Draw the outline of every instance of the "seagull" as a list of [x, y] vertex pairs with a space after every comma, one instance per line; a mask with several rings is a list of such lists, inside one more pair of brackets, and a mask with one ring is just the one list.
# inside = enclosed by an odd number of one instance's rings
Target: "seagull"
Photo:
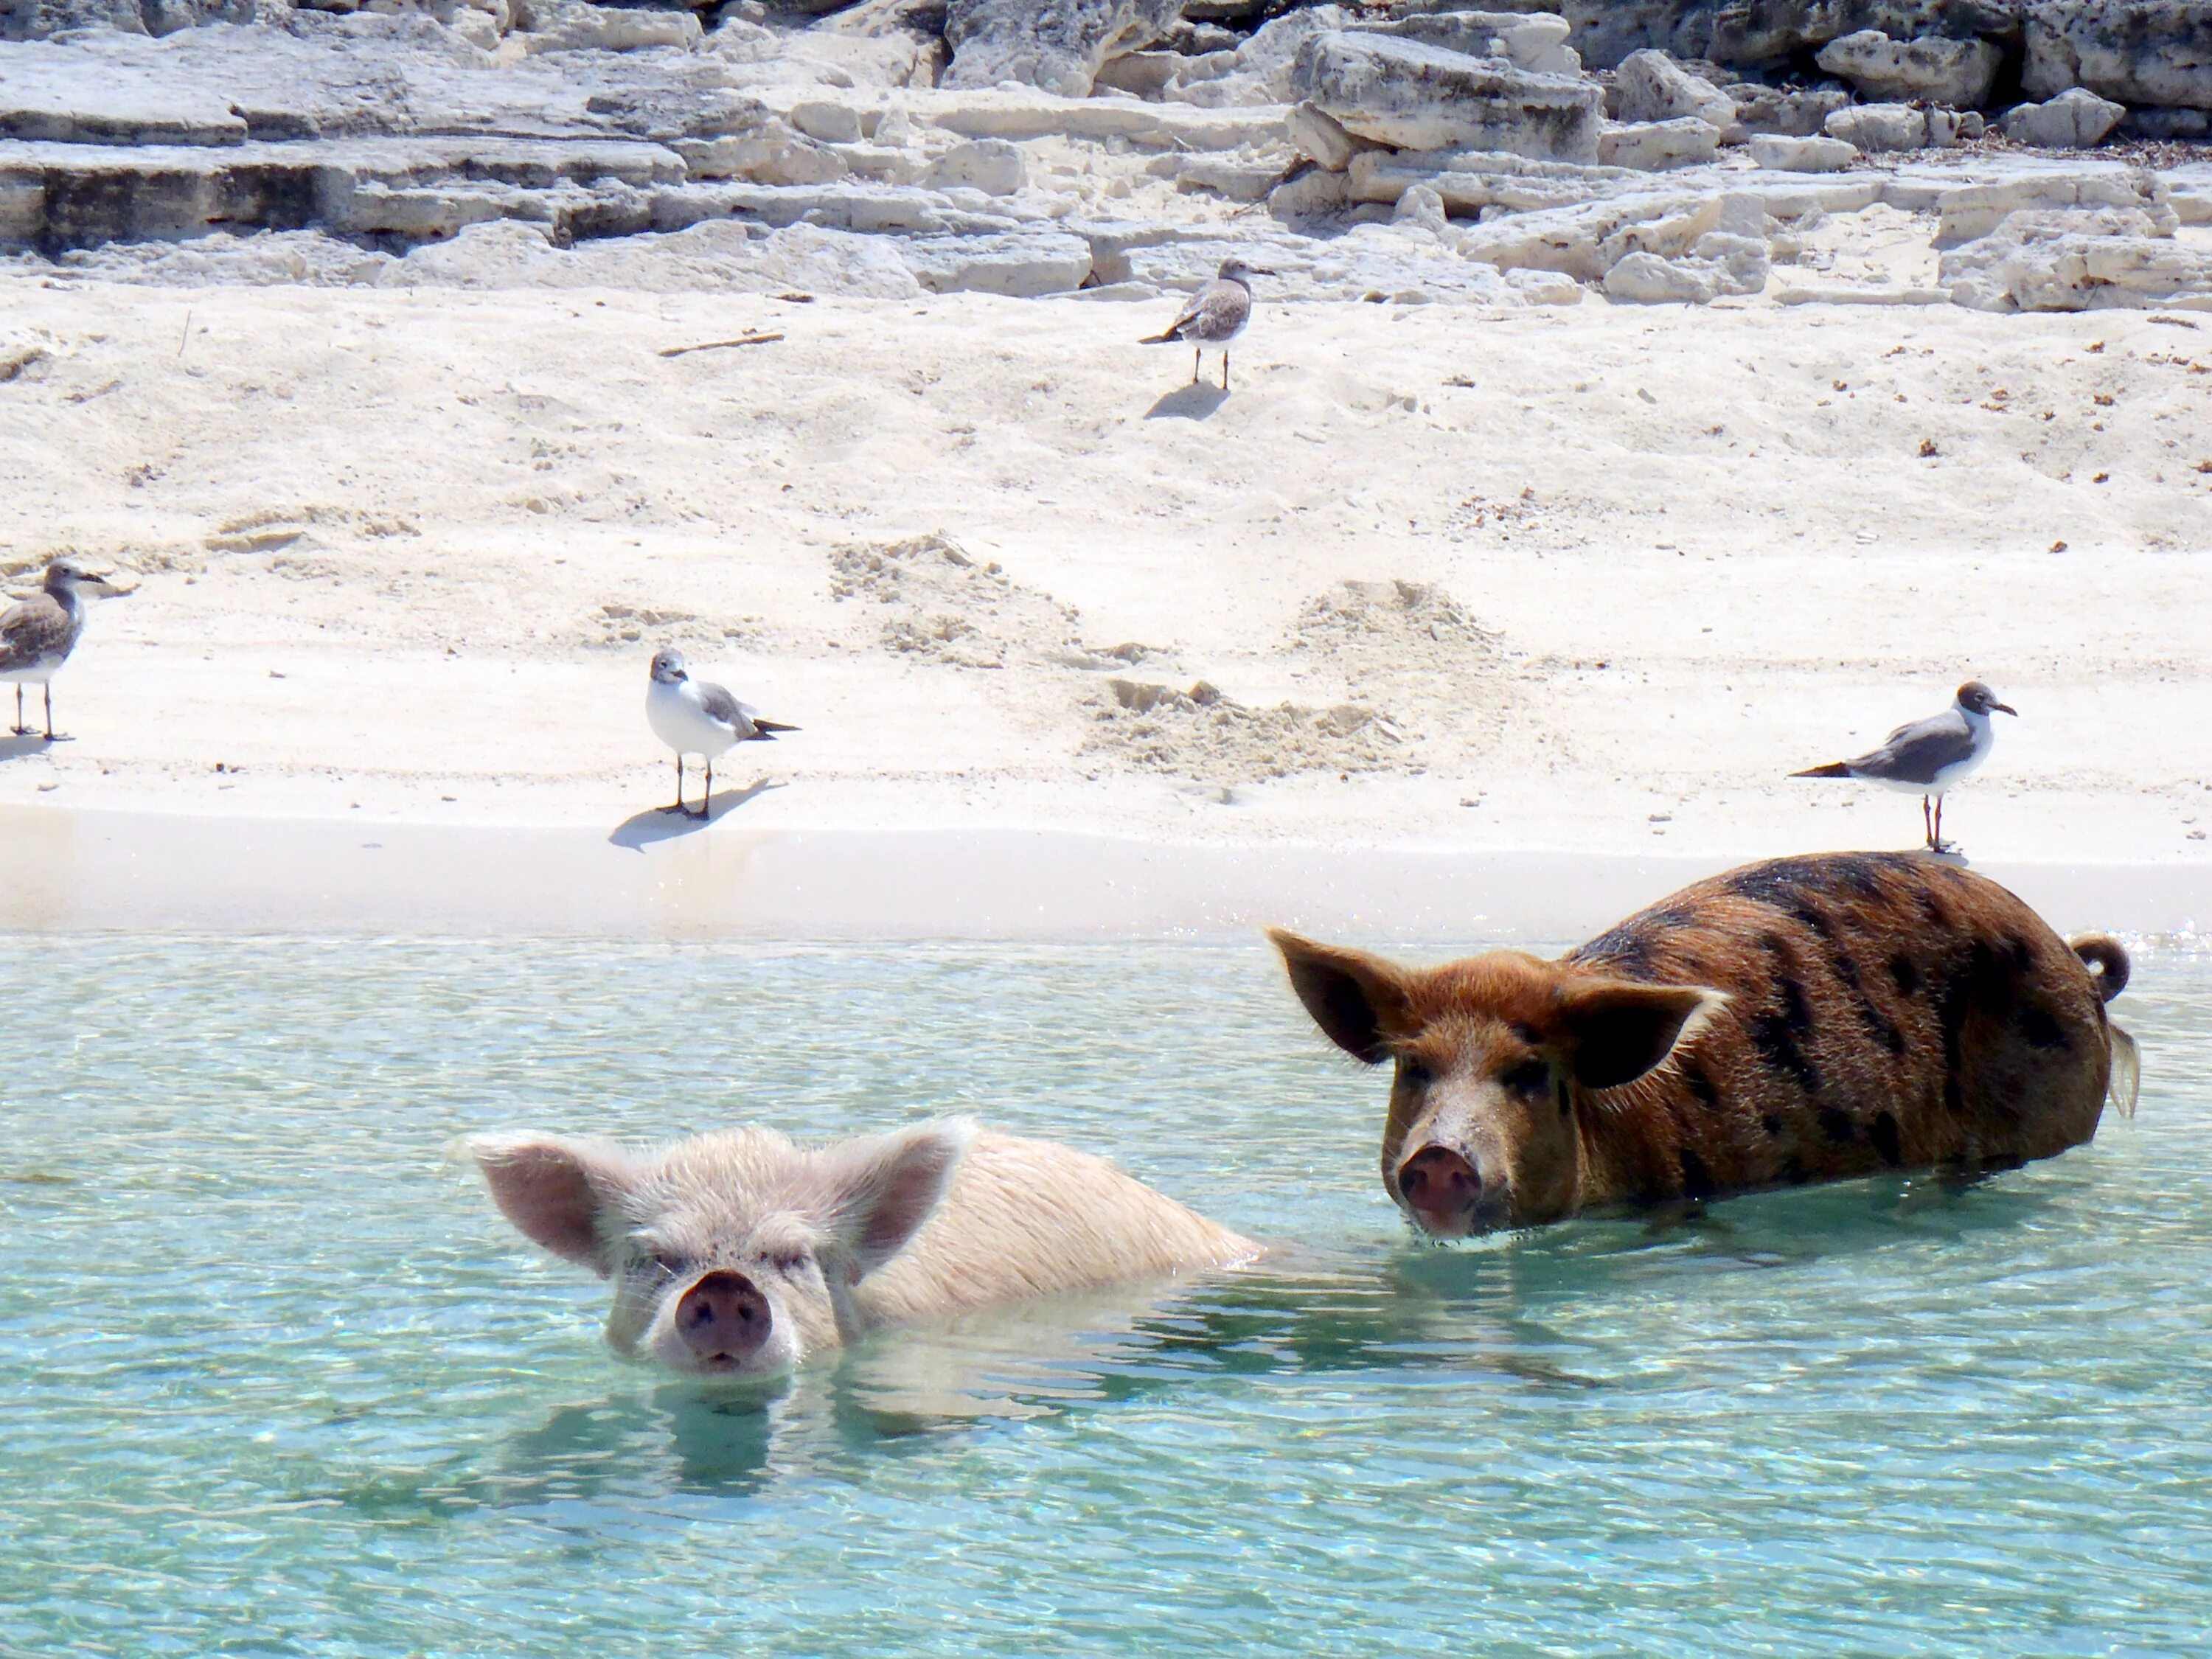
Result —
[[1228, 343], [1243, 331], [1249, 319], [1253, 300], [1249, 279], [1255, 275], [1276, 275], [1270, 270], [1249, 266], [1237, 258], [1224, 259], [1214, 277], [1200, 289], [1167, 330], [1158, 336], [1144, 337], [1142, 343], [1189, 342], [1194, 346], [1193, 384], [1198, 383], [1204, 345], [1218, 345], [1223, 349], [1223, 391], [1229, 389]]
[[1876, 781], [1889, 788], [1923, 794], [1923, 823], [1929, 849], [1938, 853], [1953, 850], [1940, 836], [1943, 794], [1979, 767], [1994, 747], [1991, 711], [2016, 715], [1984, 683], [1972, 680], [1959, 687], [1953, 707], [1940, 714], [1893, 730], [1881, 747], [1858, 757], [1792, 774], [1796, 777], [1854, 777]]
[[52, 561], [45, 571], [42, 592], [0, 611], [0, 679], [13, 679], [16, 687], [17, 714], [13, 735], [33, 735], [24, 721], [23, 687], [26, 683], [41, 684], [46, 690], [46, 740], [54, 742], [70, 740], [52, 729], [51, 678], [68, 659], [82, 633], [86, 621], [85, 592], [103, 596], [118, 592], [106, 576], [90, 573], [70, 559]]
[[[681, 652], [665, 647], [653, 657], [646, 707], [649, 724], [657, 736], [676, 751], [678, 792], [676, 803], [661, 810], [704, 819], [711, 813], [713, 760], [739, 741], [774, 741], [775, 733], [799, 731], [797, 726], [769, 720], [720, 685], [692, 680]], [[700, 810], [693, 814], [684, 800], [684, 757], [688, 753], [699, 753], [706, 763], [706, 793]]]

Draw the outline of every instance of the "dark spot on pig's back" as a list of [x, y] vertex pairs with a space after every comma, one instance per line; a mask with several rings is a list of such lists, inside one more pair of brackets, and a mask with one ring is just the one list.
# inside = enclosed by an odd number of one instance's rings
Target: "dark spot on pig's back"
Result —
[[1917, 994], [1922, 981], [1922, 975], [1918, 967], [1908, 955], [1900, 952], [1893, 957], [1888, 965], [1889, 974], [1900, 994], [1908, 997]]
[[1776, 982], [1779, 1008], [1754, 1016], [1747, 1027], [1753, 1042], [1769, 1070], [1790, 1077], [1808, 1095], [1819, 1091], [1819, 1073], [1801, 1044], [1811, 1035], [1814, 1018], [1802, 986], [1790, 972], [1777, 971]]
[[1846, 952], [1838, 949], [1832, 957], [1831, 964], [1836, 975], [1850, 994], [1863, 1023], [1893, 1054], [1904, 1054], [1906, 1042], [1896, 1025], [1883, 1014], [1866, 993], [1856, 963]]
[[1766, 1114], [1761, 1117], [1761, 1125], [1764, 1131], [1770, 1138], [1779, 1138], [1783, 1133], [1785, 1127], [1783, 1119], [1777, 1114]]
[[1850, 1144], [1856, 1138], [1856, 1127], [1849, 1113], [1837, 1108], [1824, 1108], [1817, 1114], [1820, 1127], [1828, 1141], [1839, 1146]]
[[1885, 1163], [1891, 1167], [1899, 1166], [1903, 1161], [1899, 1129], [1897, 1119], [1892, 1112], [1884, 1110], [1876, 1115], [1869, 1128], [1869, 1138]]
[[2019, 1011], [2016, 1022], [2022, 1036], [2030, 1047], [2045, 1051], [2069, 1051], [2073, 1045], [2066, 1031], [2045, 1007], [2033, 1001], [2023, 1002]]
[[1690, 1094], [1699, 1104], [1709, 1109], [1717, 1109], [1720, 1103], [1717, 1088], [1702, 1066], [1692, 1058], [1677, 1060], [1678, 1072]]

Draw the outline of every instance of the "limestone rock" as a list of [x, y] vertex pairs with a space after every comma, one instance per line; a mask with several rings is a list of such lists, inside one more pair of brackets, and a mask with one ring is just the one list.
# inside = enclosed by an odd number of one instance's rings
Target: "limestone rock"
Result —
[[962, 143], [932, 161], [920, 180], [926, 188], [939, 189], [959, 186], [976, 189], [993, 196], [1012, 195], [1023, 188], [1026, 181], [1025, 166], [1020, 148], [1007, 140], [986, 138]]
[[2023, 88], [2031, 95], [2045, 98], [2077, 86], [2126, 104], [2212, 109], [2212, 8], [2199, 0], [2030, 0], [2026, 9], [2026, 53], [2022, 71]]
[[1066, 97], [1081, 98], [1090, 95], [1097, 71], [1109, 58], [1152, 43], [1181, 14], [1180, 0], [949, 0], [944, 38], [955, 56], [940, 84], [955, 88], [988, 88], [1010, 82]]
[[1353, 15], [1332, 3], [1303, 8], [1270, 20], [1236, 47], [1186, 58], [1163, 95], [1175, 100], [1213, 108], [1247, 107], [1291, 101], [1297, 62], [1308, 40], [1316, 34], [1349, 27]]
[[1394, 222], [1416, 225], [1441, 238], [1449, 234], [1448, 219], [1442, 198], [1431, 185], [1418, 185], [1409, 188], [1400, 198], [1394, 209], [1392, 217]]
[[364, 251], [350, 243], [316, 231], [259, 232], [241, 237], [224, 232], [182, 242], [117, 243], [94, 249], [66, 251], [55, 261], [61, 268], [109, 280], [156, 287], [260, 286], [343, 287], [377, 285], [400, 262], [389, 254]]
[[1856, 106], [1838, 111], [1827, 118], [1823, 128], [1827, 136], [1850, 143], [1865, 153], [1914, 150], [1926, 146], [1928, 124], [1924, 112], [1905, 105], [1892, 103]]
[[2152, 234], [2171, 237], [2184, 221], [2163, 178], [2149, 173], [2100, 169], [2070, 173], [2039, 172], [1983, 184], [1963, 185], [1944, 191], [1936, 204], [1940, 221], [1935, 245], [1943, 249], [1988, 236], [2009, 217], [2022, 212], [2118, 210], [2137, 216]]
[[2006, 136], [2019, 143], [2043, 148], [2067, 149], [2092, 147], [2102, 142], [2125, 112], [2124, 106], [2078, 86], [2043, 103], [2020, 104], [2007, 112], [2002, 125]]
[[1804, 173], [1826, 173], [1844, 170], [1858, 159], [1859, 151], [1850, 143], [1839, 138], [1823, 137], [1791, 137], [1763, 133], [1750, 139], [1750, 150], [1754, 164], [1763, 170]]
[[2160, 234], [2151, 216], [2126, 208], [2086, 211], [2021, 211], [2007, 216], [1992, 233], [1943, 255], [1938, 277], [1955, 303], [1986, 311], [2079, 311], [2111, 308], [2172, 308], [2212, 311], [2212, 253]]
[[1178, 190], [1206, 191], [1238, 202], [1257, 202], [1267, 199], [1285, 178], [1287, 159], [1279, 153], [1273, 156], [1227, 157], [1204, 155], [1179, 158], [1176, 176]]
[[859, 142], [864, 135], [860, 112], [848, 104], [821, 100], [806, 100], [793, 106], [787, 114], [789, 124], [807, 137], [826, 143], [851, 143]]
[[1294, 82], [1306, 99], [1353, 134], [1399, 149], [1491, 150], [1569, 161], [1595, 161], [1602, 94], [1589, 80], [1517, 70], [1501, 60], [1475, 58], [1415, 41], [1365, 33], [1331, 32], [1315, 35], [1301, 52]]
[[1650, 50], [1635, 52], [1622, 61], [1616, 73], [1610, 107], [1614, 118], [1627, 123], [1660, 122], [1685, 118], [1698, 118], [1723, 131], [1737, 119], [1735, 101], [1711, 82], [1688, 71], [1662, 52]]
[[1770, 254], [1765, 240], [1716, 231], [1700, 237], [1686, 256], [1669, 258], [1646, 251], [1625, 255], [1607, 275], [1604, 286], [1609, 299], [1626, 303], [1705, 303], [1723, 295], [1748, 295], [1764, 291], [1770, 270]]
[[1579, 57], [1567, 44], [1571, 28], [1565, 18], [1548, 12], [1518, 13], [1439, 9], [1377, 21], [1363, 21], [1349, 26], [1361, 31], [1381, 33], [1418, 40], [1475, 57], [1503, 58], [1515, 67], [1540, 73], [1577, 75], [1583, 70]]
[[778, 292], [790, 289], [879, 298], [911, 298], [921, 290], [890, 240], [799, 224], [773, 232], [728, 221], [703, 223], [675, 234], [591, 240], [559, 249], [541, 226], [508, 221], [469, 228], [451, 240], [418, 247], [380, 278], [386, 285], [467, 288], [619, 288], [653, 292]]
[[1842, 36], [1822, 48], [1816, 58], [1819, 66], [1850, 82], [1862, 95], [1872, 100], [1901, 102], [1922, 100], [1954, 108], [1975, 109], [1986, 100], [2003, 56], [1999, 46], [1983, 40], [1960, 40], [1926, 37], [1899, 41], [1877, 30], [1869, 29]]
[[1711, 161], [1717, 151], [1721, 130], [1707, 121], [1691, 117], [1674, 119], [1607, 126], [1599, 136], [1598, 159], [1601, 164], [1644, 171], [1656, 171]]
[[1963, 40], [2018, 39], [2023, 0], [1740, 0], [1714, 9], [1703, 49], [1715, 61], [1751, 68], [1778, 65], [1796, 54], [1862, 30], [1877, 30], [1895, 40], [1929, 37]]
[[1687, 254], [1698, 237], [1720, 229], [1725, 198], [1689, 187], [1644, 188], [1571, 206], [1510, 214], [1465, 228], [1461, 238], [1461, 253], [1507, 270], [1520, 268], [1555, 270], [1584, 282], [1598, 282], [1630, 252], [1648, 252], [1667, 258]]
[[1352, 201], [1390, 204], [1417, 184], [1436, 189], [1450, 213], [1473, 218], [1489, 210], [1522, 214], [1587, 203], [1651, 185], [1647, 175], [1623, 168], [1537, 161], [1497, 153], [1395, 151], [1370, 149], [1354, 156], [1347, 169], [1348, 196]]
[[582, 50], [625, 52], [670, 46], [686, 51], [698, 45], [703, 33], [698, 18], [690, 13], [620, 9], [569, 0], [532, 0], [531, 27], [511, 37], [528, 53]]
[[1925, 112], [1928, 124], [1928, 143], [1930, 148], [1948, 149], [1981, 138], [1986, 131], [1986, 121], [1978, 111], [1931, 107]]
[[1850, 105], [1850, 94], [1839, 88], [1817, 88], [1792, 90], [1749, 83], [1731, 84], [1724, 89], [1736, 105], [1736, 124], [1745, 135], [1765, 133], [1801, 137], [1819, 136], [1828, 116]]
[[1302, 102], [1292, 106], [1286, 120], [1290, 142], [1298, 152], [1314, 161], [1320, 167], [1333, 173], [1343, 173], [1353, 155], [1374, 146], [1347, 131], [1340, 123], [1310, 103]]
[[1024, 230], [990, 235], [955, 235], [908, 239], [899, 246], [902, 258], [924, 289], [939, 293], [969, 291], [1028, 297], [1079, 289], [1093, 268], [1091, 246], [1084, 238], [1057, 230]]

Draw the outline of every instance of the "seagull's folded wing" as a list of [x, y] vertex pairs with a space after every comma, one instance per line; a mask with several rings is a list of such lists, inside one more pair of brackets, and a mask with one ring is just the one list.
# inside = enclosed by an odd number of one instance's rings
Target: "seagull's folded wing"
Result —
[[1879, 753], [1888, 761], [1890, 775], [1914, 781], [1933, 780], [1942, 769], [1970, 758], [1973, 751], [1973, 735], [1963, 720], [1952, 716], [1938, 716], [1899, 730]]
[[0, 614], [0, 667], [27, 667], [52, 652], [60, 649], [68, 638], [68, 617], [60, 605], [49, 597], [43, 594], [12, 605]]

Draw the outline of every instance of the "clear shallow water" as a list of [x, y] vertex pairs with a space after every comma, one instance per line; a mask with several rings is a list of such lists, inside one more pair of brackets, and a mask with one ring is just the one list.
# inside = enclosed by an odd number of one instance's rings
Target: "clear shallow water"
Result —
[[[2212, 963], [2149, 956], [2118, 1011], [2145, 1045], [2143, 1109], [2089, 1148], [1959, 1194], [1895, 1180], [1726, 1203], [1697, 1227], [1585, 1223], [1458, 1252], [1409, 1248], [1375, 1178], [1379, 1085], [1328, 1055], [1259, 949], [1147, 946], [794, 951], [104, 939], [18, 941], [4, 978], [14, 1018], [0, 1147], [0, 1650], [41, 1655], [1382, 1654], [1417, 1648], [1500, 1655], [2200, 1654], [2212, 1609]], [[441, 1148], [457, 1132], [525, 1125], [652, 1138], [755, 1117], [825, 1137], [942, 1109], [1084, 1144], [1243, 1230], [1303, 1247], [1291, 1260], [1161, 1303], [1115, 1297], [885, 1337], [763, 1398], [702, 1398], [617, 1363], [599, 1345], [598, 1285], [522, 1247]]]

